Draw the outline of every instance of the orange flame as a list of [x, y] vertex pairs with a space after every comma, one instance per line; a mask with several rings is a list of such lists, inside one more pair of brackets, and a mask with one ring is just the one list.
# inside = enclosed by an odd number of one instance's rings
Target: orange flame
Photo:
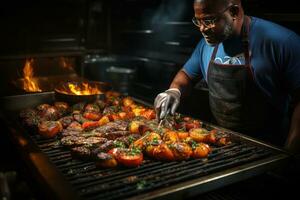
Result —
[[82, 95], [89, 95], [100, 94], [102, 93], [100, 89], [97, 87], [95, 86], [94, 88], [93, 86], [83, 82], [83, 83], [80, 84], [68, 83], [66, 87], [64, 87], [64, 90], [59, 89], [58, 91], [65, 94]]
[[32, 59], [26, 59], [25, 65], [23, 69], [24, 80], [23, 83], [23, 89], [27, 92], [40, 92], [42, 91], [39, 87], [36, 81], [36, 80], [33, 79], [34, 72], [33, 71], [32, 65], [34, 60]]

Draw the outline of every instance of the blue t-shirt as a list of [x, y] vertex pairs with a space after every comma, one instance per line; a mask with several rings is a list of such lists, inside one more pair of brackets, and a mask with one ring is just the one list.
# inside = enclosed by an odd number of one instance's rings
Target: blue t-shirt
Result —
[[[288, 106], [289, 94], [299, 87], [300, 89], [300, 37], [295, 33], [277, 24], [255, 17], [251, 17], [251, 22], [249, 32], [249, 45], [252, 70], [254, 74], [254, 79], [257, 84], [268, 97], [270, 102], [284, 114], [287, 110]], [[183, 69], [190, 78], [204, 78], [207, 82], [207, 75], [208, 67], [214, 47], [207, 45], [203, 38], [198, 44], [189, 60], [185, 64]], [[244, 64], [245, 62], [241, 39], [233, 38], [227, 40], [220, 44], [216, 55], [215, 62], [226, 64]]]

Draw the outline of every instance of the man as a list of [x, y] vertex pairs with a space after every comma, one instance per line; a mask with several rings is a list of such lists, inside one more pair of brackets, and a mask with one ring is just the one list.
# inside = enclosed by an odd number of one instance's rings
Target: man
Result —
[[[288, 151], [300, 153], [300, 39], [297, 34], [281, 26], [265, 20], [245, 15], [240, 0], [194, 0], [194, 15], [193, 22], [199, 29], [204, 37], [198, 44], [189, 60], [177, 74], [171, 84], [169, 89], [157, 96], [154, 103], [158, 120], [162, 119], [169, 113], [174, 114], [182, 96], [186, 94], [194, 81], [203, 78], [207, 81], [209, 92], [209, 101], [211, 110], [216, 120], [220, 126], [256, 137], [278, 145], [284, 145]], [[288, 111], [292, 100], [293, 104], [293, 112], [290, 116]]]

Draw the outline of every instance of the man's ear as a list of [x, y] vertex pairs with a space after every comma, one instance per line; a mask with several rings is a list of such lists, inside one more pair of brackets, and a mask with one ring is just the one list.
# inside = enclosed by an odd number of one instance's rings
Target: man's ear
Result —
[[233, 18], [237, 18], [239, 13], [240, 9], [238, 5], [233, 5], [229, 10], [230, 13]]

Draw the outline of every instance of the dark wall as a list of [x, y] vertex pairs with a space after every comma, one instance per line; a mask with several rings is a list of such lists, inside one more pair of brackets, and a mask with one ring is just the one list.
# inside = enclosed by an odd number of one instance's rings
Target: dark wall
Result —
[[[117, 0], [113, 1], [107, 0], [50, 0], [42, 1], [34, 0], [22, 1], [7, 1], [5, 5], [1, 7], [0, 18], [1, 25], [0, 40], [1, 44], [0, 55], [24, 54], [59, 51], [80, 51], [84, 54], [96, 54], [102, 57], [117, 55], [126, 56], [126, 64], [134, 67], [136, 71], [133, 87], [132, 94], [151, 102], [159, 92], [167, 89], [176, 73], [188, 59], [197, 43], [202, 37], [199, 31], [191, 22], [193, 15], [193, 0]], [[300, 33], [300, 16], [298, 7], [294, 0], [289, 0], [278, 2], [267, 0], [242, 0], [246, 14], [271, 20]], [[88, 78], [95, 78], [107, 75], [95, 76], [98, 70], [89, 72], [87, 68]], [[102, 72], [101, 64], [95, 68]]]

